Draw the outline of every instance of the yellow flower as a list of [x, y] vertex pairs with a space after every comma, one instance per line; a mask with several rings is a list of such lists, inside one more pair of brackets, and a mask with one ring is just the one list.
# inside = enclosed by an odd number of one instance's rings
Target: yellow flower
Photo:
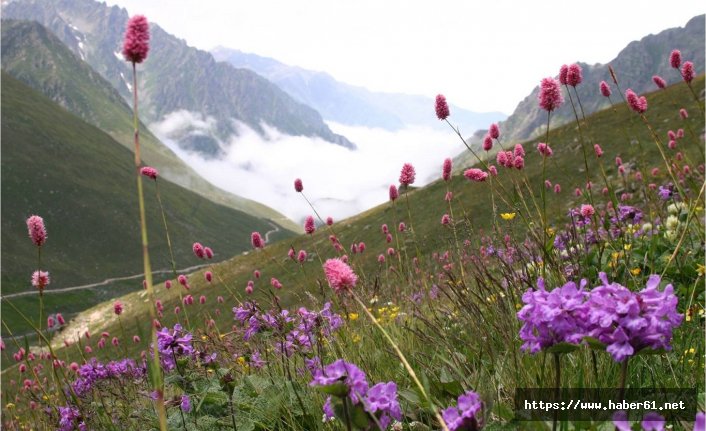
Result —
[[358, 313], [349, 313], [349, 315], [348, 316], [351, 321], [354, 321], [358, 319], [359, 315]]
[[207, 341], [208, 339], [209, 338], [205, 335], [202, 335], [201, 338], [203, 341]]
[[522, 308], [522, 304], [518, 303], [516, 303], [516, 309], [518, 309], [518, 310]]
[[556, 230], [550, 227], [545, 229], [547, 230], [546, 231], [547, 235], [552, 236], [554, 235], [555, 231]]
[[513, 213], [502, 213], [500, 214], [502, 219], [505, 220], [512, 220], [515, 218], [516, 214], [517, 213], [511, 212]]
[[15, 408], [15, 404], [13, 403], [8, 403], [6, 406], [7, 409], [13, 409]]
[[355, 343], [359, 343], [361, 341], [361, 337], [357, 334], [354, 334], [352, 338], [352, 341]]
[[706, 273], [706, 266], [705, 266], [701, 264], [697, 264], [697, 269], [696, 269], [699, 276], [704, 276]]
[[641, 273], [641, 269], [638, 267], [631, 269], [630, 271], [633, 276], [636, 276], [640, 274]]
[[627, 251], [631, 250], [632, 244], [625, 244], [624, 247], [625, 250]]
[[243, 356], [239, 356], [236, 360], [239, 365], [244, 366], [246, 364], [245, 359]]

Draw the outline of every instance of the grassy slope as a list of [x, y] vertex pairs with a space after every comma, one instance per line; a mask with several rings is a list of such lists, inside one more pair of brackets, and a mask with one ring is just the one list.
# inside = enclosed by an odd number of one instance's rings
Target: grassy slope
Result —
[[[110, 84], [66, 47], [59, 39], [37, 22], [10, 20], [2, 20], [2, 55], [3, 69], [11, 75], [43, 93], [89, 123], [99, 127], [128, 149], [133, 147], [132, 111], [120, 95]], [[226, 192], [207, 182], [157, 139], [145, 126], [141, 125], [142, 156], [145, 163], [157, 167], [164, 177], [217, 203], [263, 218], [272, 220], [289, 230], [298, 231], [300, 227], [276, 211], [259, 203]]]
[[[36, 265], [36, 250], [27, 238], [26, 217], [32, 214], [41, 214], [47, 223], [49, 238], [42, 252], [42, 267], [51, 271], [53, 289], [138, 273], [142, 271], [133, 154], [108, 135], [65, 111], [43, 96], [3, 72], [2, 79], [2, 289], [5, 294], [31, 289], [29, 278]], [[215, 203], [168, 181], [160, 180], [159, 184], [170, 227], [178, 269], [198, 264], [191, 251], [191, 244], [196, 240], [211, 246], [220, 258], [237, 254], [249, 246], [249, 235], [252, 230], [268, 231], [273, 227], [266, 221]], [[138, 279], [106, 288], [65, 294], [47, 295], [47, 310], [70, 315], [122, 292], [139, 289], [142, 282]], [[161, 216], [155, 198], [155, 182], [147, 181], [145, 185], [153, 269], [170, 268]], [[30, 314], [36, 310], [36, 296], [13, 300]], [[17, 317], [4, 306], [3, 320], [18, 324]], [[23, 333], [24, 324], [13, 328]]]
[[[319, 283], [323, 277], [318, 259], [311, 254], [315, 249], [309, 236], [303, 235], [270, 245], [262, 252], [239, 256], [218, 265], [212, 270], [222, 280], [212, 285], [205, 283], [201, 270], [190, 276], [191, 293], [196, 298], [202, 294], [207, 296], [206, 305], [193, 305], [187, 309], [192, 317], [197, 313], [199, 323], [208, 316], [213, 317], [221, 328], [229, 328], [232, 323], [231, 307], [236, 300], [229, 297], [233, 291], [238, 298], [244, 298], [243, 290], [254, 269], [262, 270], [262, 278], [256, 281], [255, 298], [264, 298], [264, 291], [269, 291], [269, 277], [277, 277], [285, 287], [278, 292], [284, 305], [303, 303], [306, 293], [330, 295], [328, 286], [321, 291]], [[646, 128], [639, 122], [637, 116], [623, 105], [616, 105], [617, 115], [611, 108], [589, 117], [593, 142], [600, 142], [605, 152], [603, 159], [609, 176], [618, 185], [614, 157], [621, 156], [626, 165], [644, 157], [646, 169], [656, 166], [664, 170], [662, 162]], [[387, 203], [332, 225], [344, 246], [348, 248], [352, 242], [364, 241], [368, 247], [363, 255], [353, 255], [352, 260], [363, 268], [361, 273], [369, 287], [377, 277], [386, 277], [375, 259], [389, 247], [380, 231], [382, 222], [392, 226], [399, 220], [409, 223], [405, 200], [403, 196], [398, 200], [397, 211]], [[562, 194], [548, 196], [548, 213], [561, 226], [566, 209], [586, 201], [573, 195], [574, 188], [584, 183], [583, 161], [575, 125], [567, 125], [551, 132], [550, 143], [554, 150], [554, 156], [548, 169], [550, 181], [562, 183]], [[449, 248], [437, 238], [450, 237], [441, 231], [440, 218], [447, 211], [444, 199], [446, 184], [441, 180], [408, 194], [414, 225], [420, 238], [420, 254], [425, 260], [432, 252]], [[693, 112], [687, 123], [698, 133], [704, 129], [703, 119], [699, 118], [692, 96], [685, 85], [679, 84], [666, 91], [647, 95], [651, 108], [646, 114], [662, 138], [666, 139], [667, 128], [686, 123], [680, 121], [673, 101]], [[457, 175], [450, 184], [454, 192], [454, 210], [465, 207], [476, 229], [487, 229], [492, 221], [492, 213], [487, 185], [471, 183]], [[89, 328], [92, 333], [105, 330], [118, 333], [117, 320], [111, 311], [111, 303], [104, 303], [82, 314], [54, 341], [59, 345], [62, 339]], [[122, 317], [128, 334], [139, 332], [147, 335], [149, 328], [147, 302], [143, 291], [121, 297], [127, 308]], [[161, 286], [156, 293], [165, 305], [164, 325], [174, 324], [173, 307], [179, 304], [180, 289], [165, 290]], [[524, 145], [527, 152], [527, 172], [531, 185], [541, 183], [534, 142]], [[328, 241], [329, 230], [319, 229], [313, 238], [324, 258], [336, 256]], [[310, 257], [303, 270], [285, 257], [290, 246], [310, 251]], [[697, 144], [688, 133], [682, 142], [691, 158], [702, 161], [696, 145], [703, 146], [703, 141]], [[521, 232], [520, 214], [513, 222], [501, 221], [507, 228]], [[598, 183], [596, 160], [591, 153], [589, 169]], [[641, 144], [627, 144], [622, 125], [632, 139], [639, 139]], [[226, 306], [214, 304], [216, 294], [226, 297]], [[407, 234], [407, 251], [412, 257], [416, 252]], [[693, 83], [700, 92], [704, 86], [703, 76]], [[499, 212], [507, 212], [513, 209], [499, 203]], [[478, 235], [478, 231], [459, 234], [462, 238]], [[667, 181], [663, 173], [655, 182], [661, 184]], [[97, 356], [111, 356], [112, 350], [108, 349]], [[397, 178], [397, 172], [391, 172], [390, 179]], [[145, 346], [129, 346], [136, 350]], [[455, 139], [451, 131], [448, 139]], [[221, 316], [214, 314], [218, 308]]]

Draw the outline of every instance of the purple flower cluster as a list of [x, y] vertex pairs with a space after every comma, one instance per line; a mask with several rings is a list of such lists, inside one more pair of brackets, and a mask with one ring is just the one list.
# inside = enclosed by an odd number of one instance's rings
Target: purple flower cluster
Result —
[[77, 396], [83, 396], [89, 393], [94, 387], [96, 383], [111, 379], [127, 379], [134, 380], [142, 378], [146, 375], [146, 367], [137, 365], [135, 361], [127, 358], [119, 361], [111, 361], [105, 364], [100, 362], [94, 357], [89, 362], [81, 366], [77, 371], [78, 377], [71, 385]]
[[585, 324], [587, 311], [585, 304], [588, 295], [584, 288], [587, 282], [583, 280], [578, 288], [574, 282], [570, 282], [549, 292], [545, 288], [544, 280], [540, 278], [537, 283], [538, 290], [524, 292], [522, 299], [525, 305], [517, 314], [519, 319], [524, 322], [519, 334], [524, 343], [521, 348], [533, 354], [559, 343], [579, 343], [582, 339], [586, 329]]
[[633, 292], [618, 283], [609, 283], [605, 273], [600, 273], [599, 277], [604, 284], [593, 289], [587, 303], [589, 330], [586, 335], [593, 337], [607, 345], [607, 350], [615, 361], [621, 362], [645, 348], [671, 350], [670, 343], [673, 329], [680, 326], [684, 315], [677, 313], [677, 298], [674, 294], [672, 284], [667, 285], [663, 291], [659, 291], [660, 276], [654, 275], [649, 277], [646, 287], [639, 292]]
[[583, 291], [587, 281], [582, 281], [578, 289], [573, 281], [547, 293], [542, 278], [538, 282], [538, 290], [525, 292], [522, 299], [526, 305], [518, 312], [518, 318], [524, 322], [519, 335], [524, 342], [522, 349], [534, 353], [562, 342], [578, 344], [586, 337], [592, 337], [604, 344], [615, 361], [620, 362], [646, 348], [671, 350], [672, 331], [682, 323], [683, 315], [677, 313], [677, 299], [670, 284], [661, 291], [657, 289], [661, 278], [657, 275], [650, 276], [645, 288], [639, 292], [633, 292], [618, 283], [609, 283], [605, 273], [599, 273], [602, 284], [589, 291]]
[[72, 431], [76, 430], [83, 431], [87, 430], [86, 424], [82, 420], [79, 412], [77, 408], [72, 406], [68, 406], [64, 407], [58, 407], [60, 416], [59, 421], [59, 431]]
[[[397, 397], [397, 387], [394, 382], [380, 383], [370, 387], [364, 372], [355, 365], [340, 359], [320, 369], [315, 369], [313, 373], [313, 379], [310, 383], [311, 386], [328, 387], [338, 386], [341, 398], [347, 397], [354, 405], [362, 402], [364, 410], [378, 421], [382, 429], [386, 429], [393, 419], [401, 420], [402, 414]], [[329, 397], [323, 407], [324, 419], [332, 419], [335, 415], [331, 403], [331, 397]]]
[[289, 356], [298, 351], [305, 353], [310, 352], [313, 347], [312, 343], [319, 338], [328, 338], [339, 328], [343, 325], [343, 318], [331, 311], [331, 303], [325, 303], [323, 308], [317, 312], [301, 307], [293, 317], [286, 309], [278, 313], [270, 312], [262, 312], [255, 303], [247, 302], [233, 309], [235, 319], [241, 323], [245, 330], [242, 338], [247, 341], [257, 334], [263, 332], [276, 332], [278, 336], [274, 346], [277, 352]]
[[477, 430], [482, 427], [482, 417], [477, 417], [478, 413], [482, 412], [483, 404], [478, 394], [473, 391], [469, 391], [458, 397], [457, 403], [457, 407], [452, 406], [442, 411], [442, 417], [446, 423], [450, 431]]
[[157, 342], [160, 355], [160, 359], [162, 366], [166, 371], [170, 371], [174, 369], [176, 365], [176, 359], [182, 357], [190, 357], [194, 355], [194, 349], [191, 344], [192, 334], [184, 330], [180, 324], [175, 324], [172, 330], [166, 327], [161, 329], [157, 334]]

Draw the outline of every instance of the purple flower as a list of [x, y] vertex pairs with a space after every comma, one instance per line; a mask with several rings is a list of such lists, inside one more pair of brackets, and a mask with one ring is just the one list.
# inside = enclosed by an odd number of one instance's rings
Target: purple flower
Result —
[[189, 395], [183, 394], [181, 398], [180, 407], [183, 412], [187, 413], [191, 411], [192, 407]]
[[346, 393], [355, 404], [359, 403], [360, 398], [367, 393], [369, 385], [367, 381], [365, 373], [359, 369], [356, 365], [345, 362], [342, 358], [336, 361], [315, 372], [313, 379], [310, 383], [310, 386], [330, 386], [339, 383], [344, 383]]
[[473, 391], [469, 391], [459, 397], [457, 407], [452, 406], [442, 411], [442, 416], [450, 431], [467, 430], [477, 430], [481, 428], [482, 424], [482, 419], [475, 416], [482, 410], [483, 406], [482, 402], [478, 394]]
[[696, 414], [695, 421], [693, 431], [705, 431], [706, 429], [706, 416], [703, 412], [699, 412]]
[[665, 421], [664, 417], [654, 412], [649, 412], [645, 414], [641, 423], [641, 426], [644, 431], [662, 431], [664, 428]]
[[330, 395], [326, 400], [323, 406], [323, 411], [324, 415], [323, 418], [324, 422], [327, 422], [332, 420], [335, 419], [335, 414], [332, 407], [331, 403], [332, 399]]
[[621, 410], [614, 413], [612, 420], [614, 425], [618, 431], [631, 431], [631, 426], [626, 412]]
[[[76, 422], [79, 420], [80, 416], [79, 410], [75, 407], [71, 406], [64, 407], [59, 407], [60, 420], [59, 421], [59, 431], [72, 431], [76, 429]], [[78, 425], [80, 429], [86, 425], [81, 421]]]
[[157, 334], [157, 343], [163, 368], [168, 372], [176, 367], [175, 359], [181, 357], [189, 357], [194, 354], [194, 350], [191, 344], [192, 334], [182, 330], [181, 324], [175, 324], [172, 331], [165, 327], [161, 329]]
[[570, 282], [549, 292], [545, 288], [544, 280], [540, 278], [537, 283], [539, 289], [532, 291], [528, 291], [521, 297], [525, 306], [516, 314], [523, 323], [519, 334], [524, 343], [521, 348], [533, 354], [541, 350], [562, 342], [575, 343], [581, 343], [586, 329], [585, 324], [587, 311], [586, 304], [588, 294], [584, 289], [587, 281], [583, 280], [578, 288], [574, 282]]
[[659, 186], [658, 191], [659, 197], [663, 200], [667, 200], [674, 196], [673, 185], [669, 184], [665, 186]]
[[392, 419], [401, 420], [402, 414], [400, 406], [397, 400], [397, 385], [393, 382], [379, 383], [369, 389], [364, 399], [365, 410], [372, 415], [376, 417], [380, 423], [382, 429], [387, 429]]
[[616, 362], [620, 362], [645, 348], [671, 350], [672, 331], [682, 323], [683, 315], [677, 313], [677, 298], [673, 292], [673, 286], [669, 283], [662, 292], [657, 289], [661, 278], [657, 275], [651, 275], [644, 290], [636, 293], [617, 283], [609, 283], [605, 273], [598, 274], [603, 284], [592, 290], [588, 302], [587, 321], [589, 325], [588, 335], [607, 345], [607, 350]]

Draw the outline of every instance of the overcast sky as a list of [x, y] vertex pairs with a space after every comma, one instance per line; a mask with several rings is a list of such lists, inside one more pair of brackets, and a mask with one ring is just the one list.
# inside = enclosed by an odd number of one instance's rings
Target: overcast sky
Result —
[[126, 8], [131, 15], [141, 13], [190, 45], [207, 50], [219, 45], [274, 58], [286, 63], [329, 73], [339, 80], [374, 90], [434, 96], [443, 92], [452, 103], [477, 111], [499, 111], [509, 114], [543, 77], [555, 74], [561, 64], [578, 61], [607, 63], [630, 42], [667, 28], [682, 26], [693, 16], [704, 13], [703, 0], [683, 0], [653, 3], [642, 0], [599, 0], [591, 2], [499, 0], [490, 1], [332, 0], [265, 0], [247, 1], [225, 0], [108, 0], [108, 4], [117, 4]]

